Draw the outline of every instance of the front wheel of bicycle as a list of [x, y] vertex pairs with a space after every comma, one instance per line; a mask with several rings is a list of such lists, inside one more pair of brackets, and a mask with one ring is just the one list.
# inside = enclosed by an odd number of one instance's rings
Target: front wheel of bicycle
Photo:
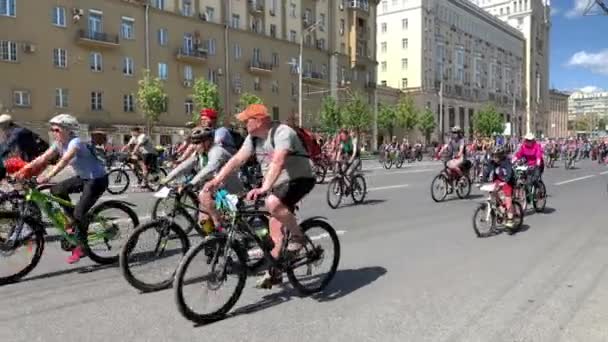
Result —
[[160, 183], [167, 175], [167, 171], [163, 168], [159, 168], [153, 172], [149, 172], [147, 178], [147, 188], [154, 192], [159, 191], [162, 186]]
[[[293, 287], [303, 294], [308, 295], [322, 291], [334, 277], [338, 267], [340, 259], [340, 244], [337, 233], [329, 223], [323, 220], [317, 219], [303, 221], [300, 226], [306, 238], [306, 243], [302, 249], [294, 259], [290, 261], [290, 265], [286, 271], [289, 280]], [[315, 272], [325, 264], [327, 270], [321, 270]]]
[[[195, 192], [187, 191], [180, 197], [180, 202], [189, 207], [179, 208], [185, 210], [187, 215], [183, 215], [182, 213], [178, 213], [181, 220], [179, 224], [186, 234], [190, 234], [194, 230], [202, 236], [207, 235], [198, 224], [199, 211], [197, 209], [199, 206], [199, 202]], [[153, 220], [164, 217], [168, 217], [174, 210], [176, 197], [170, 195], [169, 197], [156, 199], [152, 209], [151, 218]]]
[[319, 163], [315, 163], [313, 166], [313, 171], [315, 175], [316, 183], [317, 184], [322, 184], [324, 181], [326, 176], [327, 170], [325, 166]]
[[361, 175], [355, 175], [351, 181], [351, 196], [355, 204], [361, 204], [365, 199], [367, 190], [365, 178]]
[[[44, 249], [45, 242], [42, 229], [38, 229], [33, 226], [34, 222], [20, 220], [20, 216], [19, 212], [13, 211], [2, 211], [0, 214], [0, 286], [17, 281], [25, 276], [34, 269], [40, 260]], [[14, 243], [8, 239], [14, 234], [20, 223], [24, 225], [21, 228], [21, 234], [26, 233], [25, 229], [32, 229], [31, 234], [25, 235], [23, 239], [19, 239]]]
[[334, 177], [328, 184], [326, 196], [327, 202], [331, 209], [336, 209], [340, 205], [344, 191], [344, 186], [341, 177]]
[[471, 190], [471, 183], [468, 177], [469, 176], [463, 175], [458, 180], [456, 186], [456, 192], [457, 196], [461, 199], [467, 198], [470, 194]]
[[448, 189], [448, 181], [445, 175], [439, 173], [433, 180], [431, 184], [431, 193], [432, 199], [436, 202], [442, 202], [447, 197]]
[[387, 156], [383, 162], [383, 165], [386, 170], [391, 169], [391, 168], [393, 164], [393, 158], [392, 158], [389, 156]]
[[493, 208], [489, 207], [488, 203], [483, 203], [478, 207], [477, 207], [473, 215], [473, 228], [475, 233], [478, 238], [483, 238], [491, 236], [495, 234], [496, 220], [496, 216]]
[[128, 188], [130, 184], [130, 180], [129, 176], [125, 170], [119, 169], [113, 169], [108, 174], [108, 179], [109, 181], [107, 190], [110, 194], [117, 195], [124, 193]]
[[[231, 246], [227, 250], [225, 237], [213, 237], [204, 240], [189, 250], [180, 263], [177, 269], [174, 282], [176, 304], [180, 313], [187, 319], [196, 323], [208, 323], [222, 319], [237, 302], [245, 286], [247, 275], [246, 257], [242, 249]], [[227, 288], [227, 299], [218, 299], [221, 295], [220, 290]], [[216, 299], [218, 304], [212, 304]]]
[[547, 196], [545, 183], [540, 180], [539, 179], [538, 183], [535, 188], [535, 192], [533, 196], [533, 204], [535, 211], [539, 213], [544, 211], [546, 206], [546, 202]]

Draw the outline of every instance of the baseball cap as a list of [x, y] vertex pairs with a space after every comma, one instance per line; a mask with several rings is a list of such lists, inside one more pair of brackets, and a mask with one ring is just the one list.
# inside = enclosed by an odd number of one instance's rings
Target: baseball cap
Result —
[[1, 115], [0, 116], [0, 124], [8, 123], [12, 122], [12, 117], [8, 114], [3, 114]]
[[244, 122], [252, 118], [265, 118], [269, 116], [268, 114], [268, 110], [266, 106], [262, 104], [251, 104], [242, 112], [237, 115], [236, 116], [237, 120]]

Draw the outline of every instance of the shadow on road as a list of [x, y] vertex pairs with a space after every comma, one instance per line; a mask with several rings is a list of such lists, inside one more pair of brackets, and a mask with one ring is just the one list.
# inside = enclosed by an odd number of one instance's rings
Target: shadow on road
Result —
[[52, 272], [47, 273], [25, 278], [17, 282], [25, 282], [56, 277], [69, 274], [76, 273], [88, 273], [107, 269], [112, 268], [118, 267], [118, 264], [113, 264], [109, 265], [92, 265], [73, 268]]
[[349, 203], [342, 206], [341, 207], [341, 208], [345, 208], [350, 207], [364, 205], [377, 205], [386, 202], [386, 200], [380, 199], [368, 199], [370, 200], [366, 200], [359, 204], [353, 203]]

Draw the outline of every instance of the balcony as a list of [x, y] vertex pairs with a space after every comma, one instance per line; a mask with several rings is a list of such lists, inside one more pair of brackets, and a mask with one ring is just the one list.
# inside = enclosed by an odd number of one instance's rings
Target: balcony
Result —
[[202, 50], [194, 49], [189, 49], [179, 48], [176, 53], [176, 59], [179, 61], [191, 63], [205, 63], [207, 60], [207, 52]]
[[249, 68], [252, 73], [263, 74], [267, 74], [271, 73], [273, 69], [273, 65], [270, 63], [263, 62], [255, 59], [250, 61]]
[[304, 72], [302, 76], [302, 78], [303, 82], [310, 83], [326, 83], [327, 81], [322, 73], [318, 72], [312, 72], [308, 71], [310, 72]]
[[260, 15], [264, 14], [264, 2], [261, 0], [248, 0], [248, 8], [249, 12], [253, 15]]
[[351, 9], [361, 11], [367, 13], [369, 12], [369, 1], [367, 0], [349, 0], [347, 3], [348, 8]]
[[95, 47], [100, 47], [115, 48], [119, 46], [119, 40], [118, 35], [109, 34], [104, 32], [99, 32], [82, 29], [78, 31], [77, 40], [78, 43], [84, 45]]

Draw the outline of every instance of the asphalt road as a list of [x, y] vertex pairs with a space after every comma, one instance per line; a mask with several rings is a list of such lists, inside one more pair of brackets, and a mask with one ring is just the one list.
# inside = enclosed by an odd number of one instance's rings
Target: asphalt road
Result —
[[[142, 295], [126, 283], [117, 268], [90, 268], [88, 259], [72, 267], [64, 262], [66, 255], [56, 243], [49, 243], [38, 267], [22, 282], [0, 288], [0, 341], [221, 341], [597, 341], [608, 341], [608, 234], [605, 230], [608, 170], [586, 160], [574, 170], [548, 169], [544, 177], [550, 195], [546, 213], [526, 215], [524, 231], [512, 236], [504, 234], [484, 239], [476, 238], [472, 228], [472, 213], [482, 198], [475, 190], [470, 200], [450, 200], [440, 204], [434, 203], [429, 196], [430, 181], [440, 168], [434, 163], [415, 164], [400, 170], [381, 170], [375, 162], [367, 162], [368, 204], [331, 210], [325, 202], [325, 186], [320, 186], [303, 202], [301, 216], [326, 215], [341, 234], [342, 255], [339, 271], [327, 290], [315, 298], [301, 298], [287, 285], [268, 291], [253, 289], [254, 279], [249, 279], [242, 297], [233, 310], [236, 314], [222, 321], [204, 326], [195, 326], [180, 315], [174, 304], [173, 289]], [[137, 203], [140, 217], [148, 217], [152, 200], [149, 193], [130, 193], [120, 198]]]

